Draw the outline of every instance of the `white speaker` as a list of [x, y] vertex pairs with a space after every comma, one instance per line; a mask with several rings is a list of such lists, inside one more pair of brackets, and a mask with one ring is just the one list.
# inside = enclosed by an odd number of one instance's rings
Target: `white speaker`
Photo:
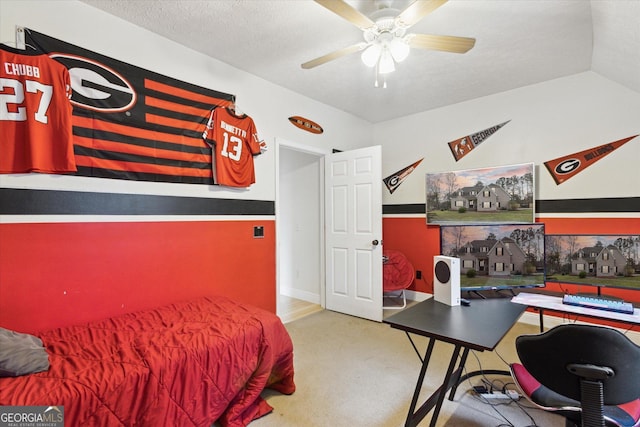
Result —
[[456, 306], [460, 305], [460, 259], [458, 258], [438, 255], [440, 256], [434, 256], [434, 299], [439, 302], [452, 306]]

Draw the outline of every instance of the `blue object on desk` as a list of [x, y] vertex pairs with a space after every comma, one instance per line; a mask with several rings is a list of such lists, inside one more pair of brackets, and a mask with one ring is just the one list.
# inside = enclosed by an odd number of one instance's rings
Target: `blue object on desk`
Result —
[[572, 295], [563, 295], [562, 303], [564, 304], [588, 308], [598, 309], [615, 312], [629, 314], [634, 314], [634, 308], [632, 304], [628, 302], [603, 298], [599, 298], [596, 296]]

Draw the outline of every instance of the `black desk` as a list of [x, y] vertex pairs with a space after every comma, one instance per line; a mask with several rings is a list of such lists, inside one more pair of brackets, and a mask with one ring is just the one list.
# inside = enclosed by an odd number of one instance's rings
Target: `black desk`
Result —
[[[453, 399], [457, 385], [463, 380], [473, 375], [473, 373], [460, 377], [470, 350], [484, 351], [494, 349], [526, 309], [525, 305], [511, 303], [509, 298], [497, 298], [499, 299], [473, 300], [470, 306], [448, 306], [432, 299], [426, 300], [391, 316], [383, 321], [393, 328], [405, 331], [416, 351], [420, 355], [410, 335], [411, 333], [429, 338], [418, 379], [405, 424], [405, 426], [415, 426], [434, 408], [430, 426], [435, 426], [446, 392], [451, 389], [450, 399]], [[415, 410], [434, 345], [437, 340], [452, 344], [454, 348], [442, 385], [417, 410]], [[483, 373], [503, 373], [503, 371], [484, 370]], [[462, 356], [456, 368], [456, 363], [462, 349]]]

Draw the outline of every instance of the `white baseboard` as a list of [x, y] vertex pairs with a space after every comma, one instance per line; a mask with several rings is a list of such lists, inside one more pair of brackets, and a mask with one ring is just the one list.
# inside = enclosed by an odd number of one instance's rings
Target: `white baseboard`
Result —
[[280, 288], [280, 294], [293, 298], [294, 298], [315, 304], [320, 304], [320, 295], [310, 292], [292, 288]]
[[409, 300], [416, 301], [420, 302], [428, 299], [433, 297], [433, 295], [428, 293], [414, 291], [410, 290], [406, 290], [405, 293], [407, 299]]

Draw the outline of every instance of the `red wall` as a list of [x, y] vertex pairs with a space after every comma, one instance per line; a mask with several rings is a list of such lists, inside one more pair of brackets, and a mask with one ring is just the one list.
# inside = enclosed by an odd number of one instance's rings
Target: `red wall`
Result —
[[[25, 333], [98, 319], [190, 298], [211, 295], [223, 295], [275, 312], [275, 221], [199, 221], [195, 222], [153, 222], [0, 224], [0, 326]], [[253, 239], [253, 225], [263, 225], [265, 238]]]
[[[194, 222], [151, 222], [0, 224], [0, 326], [24, 332], [30, 332], [92, 320], [204, 295], [223, 295], [275, 312], [275, 221], [198, 221]], [[401, 250], [424, 276], [409, 288], [416, 291], [433, 293], [433, 256], [439, 254], [439, 226], [426, 226], [424, 218], [408, 218], [386, 217], [383, 221], [384, 248]], [[544, 220], [547, 233], [587, 233], [591, 234], [640, 233], [640, 220], [625, 218], [550, 218]], [[640, 292], [618, 291], [618, 295], [630, 301], [640, 302]], [[253, 225], [265, 226], [265, 238], [253, 238]], [[572, 290], [570, 285], [549, 285], [548, 290]]]
[[440, 238], [440, 231], [438, 226], [427, 226], [424, 217], [420, 218], [389, 218], [385, 217], [383, 220], [383, 244], [385, 249], [390, 249], [397, 250], [405, 254], [416, 270], [422, 271], [422, 279], [415, 279], [414, 284], [408, 289], [420, 292], [433, 293], [433, 257], [439, 254]]

